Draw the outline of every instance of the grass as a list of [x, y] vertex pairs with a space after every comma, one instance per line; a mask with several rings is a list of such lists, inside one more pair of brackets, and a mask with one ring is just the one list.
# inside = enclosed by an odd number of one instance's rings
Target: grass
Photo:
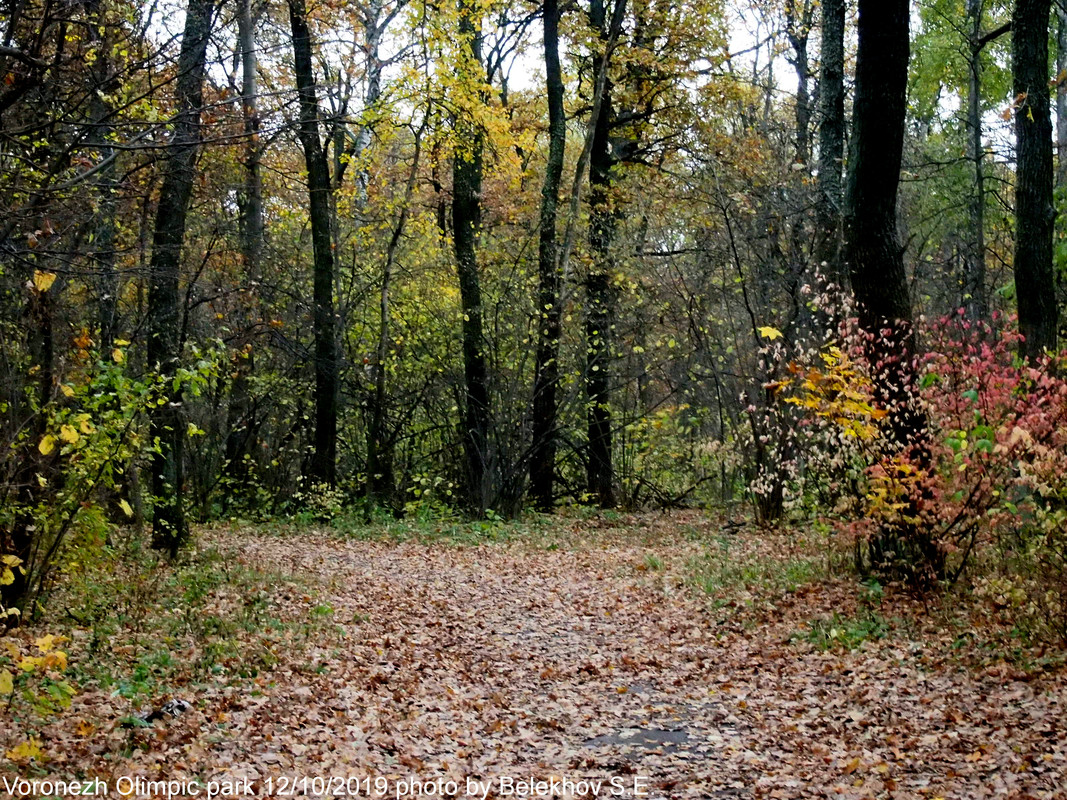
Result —
[[[207, 683], [238, 684], [266, 673], [278, 662], [280, 649], [299, 646], [331, 620], [333, 608], [310, 604], [311, 589], [300, 579], [250, 564], [213, 548], [193, 553], [176, 565], [168, 564], [135, 541], [120, 547], [103, 547], [98, 558], [69, 573], [62, 590], [49, 601], [49, 619], [68, 618], [72, 643], [68, 676], [78, 687], [103, 689], [137, 706], [187, 687]], [[309, 603], [281, 599], [282, 595], [306, 597]]]
[[869, 611], [855, 617], [844, 616], [835, 612], [829, 617], [816, 618], [809, 625], [808, 630], [794, 638], [807, 642], [821, 650], [840, 648], [851, 650], [858, 649], [865, 641], [883, 639], [890, 632], [890, 625], [879, 613]]
[[814, 582], [823, 576], [824, 567], [817, 559], [800, 557], [780, 558], [751, 555], [733, 557], [731, 552], [734, 548], [729, 540], [720, 537], [699, 556], [690, 561], [688, 571], [690, 581], [698, 590], [722, 600], [742, 595], [749, 597], [755, 595], [772, 597], [794, 592], [803, 585]]

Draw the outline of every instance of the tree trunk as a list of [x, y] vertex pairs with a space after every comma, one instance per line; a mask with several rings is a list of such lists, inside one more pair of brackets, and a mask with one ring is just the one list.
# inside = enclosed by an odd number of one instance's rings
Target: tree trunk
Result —
[[1056, 186], [1061, 189], [1067, 186], [1067, 80], [1063, 79], [1067, 72], [1067, 10], [1057, 4], [1056, 8], [1057, 20], [1057, 89], [1056, 98], [1057, 120], [1057, 165]]
[[[594, 128], [590, 157], [589, 239], [592, 261], [585, 283], [586, 295], [585, 324], [587, 356], [586, 369], [587, 434], [588, 441], [587, 466], [587, 490], [602, 508], [615, 507], [612, 449], [611, 373], [615, 305], [617, 292], [614, 285], [612, 249], [617, 219], [612, 193], [613, 172], [616, 161], [612, 154], [610, 136], [615, 116], [610, 77], [598, 73], [608, 68], [606, 59], [596, 58], [596, 81], [604, 80], [604, 90], [599, 113], [593, 122]], [[601, 40], [606, 43], [609, 37], [603, 4], [595, 0], [591, 9], [591, 22], [601, 33]]]
[[309, 476], [314, 482], [332, 485], [336, 482], [337, 428], [339, 385], [339, 362], [333, 294], [334, 268], [331, 224], [329, 164], [320, 138], [319, 111], [312, 61], [312, 47], [304, 0], [289, 0], [290, 23], [292, 32], [296, 79], [300, 105], [300, 122], [298, 134], [305, 157], [309, 194], [309, 210], [314, 256], [313, 317], [315, 364], [315, 423], [314, 446]]
[[367, 459], [367, 497], [379, 503], [388, 498], [394, 488], [392, 443], [385, 430], [388, 347], [390, 339], [390, 291], [397, 250], [408, 218], [417, 180], [421, 157], [422, 136], [426, 126], [425, 118], [423, 127], [416, 133], [411, 167], [407, 178], [403, 203], [398, 220], [388, 243], [379, 298], [379, 333], [376, 357], [374, 391], [371, 410], [371, 422], [367, 435], [368, 448]]
[[822, 0], [822, 60], [820, 78], [820, 110], [817, 219], [818, 231], [816, 259], [820, 265], [825, 265], [825, 278], [839, 285], [844, 283], [845, 276], [840, 264], [842, 204], [842, 165], [844, 154], [845, 125], [844, 46], [845, 20], [845, 0]]
[[1035, 359], [1056, 347], [1058, 316], [1052, 260], [1054, 223], [1052, 133], [1050, 110], [1048, 28], [1051, 9], [1050, 0], [1017, 0], [1013, 14], [1013, 79], [1016, 98], [1015, 125], [1017, 150], [1016, 189], [1016, 232], [1014, 270], [1020, 332], [1024, 337], [1019, 353], [1026, 358]]
[[967, 105], [968, 156], [973, 161], [974, 183], [969, 212], [970, 231], [966, 238], [963, 256], [962, 305], [968, 318], [973, 321], [989, 321], [990, 315], [986, 289], [985, 240], [985, 201], [984, 148], [982, 142], [981, 95], [981, 55], [984, 45], [982, 34], [982, 0], [968, 0], [968, 14], [971, 18], [971, 31]]
[[[482, 514], [489, 505], [491, 497], [491, 479], [489, 437], [491, 412], [482, 318], [483, 310], [477, 259], [477, 242], [481, 219], [484, 135], [477, 121], [466, 118], [460, 113], [456, 120], [456, 144], [453, 154], [453, 193], [452, 212], [453, 244], [463, 311], [462, 342], [465, 387], [464, 434], [469, 502], [475, 511]], [[480, 22], [475, 5], [469, 0], [460, 0], [460, 17], [459, 32], [465, 52], [460, 56], [466, 79], [481, 80], [482, 63]]]
[[891, 411], [897, 442], [903, 446], [918, 433], [913, 416], [907, 408], [913, 381], [913, 346], [912, 309], [897, 228], [897, 197], [903, 149], [909, 45], [908, 0], [861, 0], [859, 6], [859, 41], [853, 121], [853, 133], [846, 193], [845, 234], [845, 256], [857, 302], [860, 324], [870, 337], [869, 354], [883, 404]]
[[[866, 352], [875, 384], [875, 403], [887, 411], [890, 437], [885, 459], [903, 453], [921, 466], [928, 462], [924, 415], [916, 403], [915, 340], [911, 304], [897, 228], [897, 199], [904, 138], [909, 51], [909, 0], [859, 0], [858, 51], [852, 137], [846, 195], [844, 259], [849, 269], [861, 326], [866, 335]], [[870, 562], [864, 566], [924, 583], [941, 575], [944, 555], [919, 525], [886, 525], [866, 543]]]
[[[149, 268], [148, 327], [148, 362], [165, 378], [174, 377], [180, 356], [182, 314], [179, 288], [182, 250], [200, 140], [200, 119], [206, 52], [215, 5], [214, 0], [189, 0], [176, 80], [177, 107], [172, 138], [165, 163], [154, 231], [152, 256]], [[154, 505], [153, 546], [175, 555], [189, 534], [182, 501], [185, 427], [180, 389], [153, 412], [151, 433], [160, 443], [152, 459]]]
[[254, 0], [238, 0], [238, 45], [242, 63], [242, 110], [245, 136], [244, 153], [245, 180], [240, 202], [242, 254], [247, 303], [242, 303], [238, 315], [239, 334], [237, 339], [235, 372], [229, 395], [227, 433], [224, 452], [225, 473], [239, 485], [245, 485], [247, 476], [246, 460], [252, 435], [248, 380], [254, 369], [254, 353], [248, 333], [251, 325], [257, 298], [264, 241], [264, 228], [260, 146], [258, 137], [260, 125], [258, 112], [257, 61], [255, 42], [255, 20], [252, 8]]
[[544, 50], [549, 121], [549, 147], [543, 186], [539, 225], [539, 251], [538, 255], [539, 285], [537, 313], [538, 337], [533, 403], [533, 433], [531, 471], [531, 493], [536, 507], [543, 512], [552, 509], [556, 449], [557, 393], [559, 378], [559, 345], [561, 330], [561, 311], [560, 302], [561, 276], [556, 227], [560, 188], [564, 163], [566, 132], [563, 83], [559, 54], [559, 0], [545, 0], [543, 11], [544, 19]]

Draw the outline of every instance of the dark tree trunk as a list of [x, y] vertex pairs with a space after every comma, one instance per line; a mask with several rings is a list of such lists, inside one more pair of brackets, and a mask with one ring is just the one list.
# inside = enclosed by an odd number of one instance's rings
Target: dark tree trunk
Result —
[[1024, 338], [1019, 350], [1022, 356], [1033, 359], [1056, 347], [1058, 316], [1052, 259], [1054, 221], [1052, 131], [1050, 107], [1048, 36], [1051, 0], [1016, 0], [1013, 16], [1013, 79], [1016, 98], [1015, 125], [1017, 148], [1016, 192], [1016, 232], [1014, 270], [1020, 332]]
[[982, 33], [982, 0], [968, 0], [968, 14], [971, 22], [967, 106], [967, 154], [973, 164], [974, 182], [969, 211], [969, 230], [963, 250], [963, 269], [961, 279], [962, 305], [968, 318], [974, 321], [991, 322], [986, 278], [985, 209], [986, 198], [984, 164], [984, 148], [982, 142], [981, 94], [982, 52], [987, 44], [1007, 32], [1007, 26], [987, 34]]
[[[489, 437], [491, 412], [483, 324], [483, 310], [477, 259], [477, 241], [481, 222], [484, 134], [477, 121], [466, 118], [461, 113], [456, 120], [457, 146], [453, 153], [453, 191], [452, 214], [453, 242], [463, 312], [462, 339], [465, 390], [464, 433], [469, 503], [481, 514], [489, 505], [492, 493]], [[480, 79], [482, 69], [481, 36], [476, 7], [468, 0], [460, 0], [461, 13], [459, 31], [465, 51], [461, 56], [466, 77]]]
[[334, 262], [331, 223], [329, 164], [320, 137], [319, 112], [312, 58], [312, 47], [304, 0], [288, 0], [293, 44], [296, 82], [299, 94], [300, 110], [299, 137], [304, 154], [308, 176], [309, 210], [314, 255], [313, 312], [315, 367], [315, 423], [314, 446], [309, 476], [314, 482], [332, 485], [336, 482], [337, 428], [339, 388], [339, 362], [333, 293], [334, 283]]
[[[897, 199], [904, 138], [909, 51], [909, 0], [859, 0], [858, 50], [853, 125], [844, 219], [844, 253], [857, 303], [860, 324], [867, 338], [865, 346], [875, 385], [875, 403], [888, 411], [889, 437], [885, 458], [903, 452], [921, 466], [928, 462], [924, 415], [916, 402], [915, 339], [910, 298], [897, 227]], [[924, 583], [941, 575], [944, 555], [919, 525], [887, 525], [867, 542], [868, 563], [863, 566]]]
[[564, 163], [566, 132], [563, 83], [559, 54], [559, 0], [545, 0], [543, 11], [544, 19], [544, 50], [549, 120], [549, 147], [542, 193], [538, 253], [539, 285], [537, 313], [538, 337], [533, 403], [533, 448], [530, 473], [532, 498], [539, 511], [548, 511], [552, 509], [556, 448], [557, 408], [557, 393], [559, 378], [559, 345], [561, 330], [561, 313], [560, 300], [561, 278], [556, 226], [560, 187]]
[[[148, 327], [148, 361], [165, 379], [175, 375], [180, 359], [182, 317], [180, 285], [181, 256], [200, 140], [200, 119], [206, 52], [215, 5], [214, 0], [189, 0], [179, 60], [176, 87], [178, 113], [174, 120], [174, 130], [165, 164], [154, 231], [152, 257], [149, 268]], [[180, 389], [153, 412], [151, 434], [159, 440], [159, 450], [152, 457], [154, 506], [153, 546], [175, 555], [188, 534], [182, 498], [183, 487], [185, 427]]]
[[1067, 10], [1057, 5], [1056, 9], [1057, 25], [1057, 49], [1056, 70], [1058, 79], [1056, 97], [1057, 125], [1057, 164], [1056, 185], [1060, 190], [1067, 186], [1067, 80], [1060, 80], [1067, 72]]
[[918, 433], [913, 416], [907, 409], [913, 382], [913, 346], [912, 311], [897, 224], [897, 196], [903, 148], [909, 49], [908, 0], [861, 0], [859, 4], [859, 40], [852, 136], [844, 222], [845, 256], [858, 306], [860, 324], [870, 338], [869, 353], [882, 400], [891, 412], [898, 444], [904, 445]]
[[113, 111], [106, 97], [112, 90], [110, 49], [113, 44], [97, 32], [106, 29], [103, 25], [104, 15], [98, 4], [92, 8], [94, 22], [89, 29], [98, 47], [97, 58], [92, 67], [93, 94], [90, 102], [93, 125], [90, 141], [98, 150], [101, 163], [105, 164], [95, 185], [99, 201], [96, 219], [93, 256], [98, 288], [98, 320], [101, 352], [107, 352], [111, 347], [118, 332], [118, 311], [119, 279], [115, 264], [117, 166], [115, 149], [111, 145], [110, 137], [113, 130], [111, 119]]
[[250, 417], [251, 400], [247, 382], [254, 369], [254, 351], [250, 348], [251, 310], [256, 306], [264, 241], [264, 227], [260, 145], [258, 139], [260, 124], [258, 112], [257, 61], [255, 42], [255, 20], [252, 8], [253, 0], [238, 0], [238, 45], [242, 63], [242, 110], [245, 137], [244, 154], [245, 180], [241, 195], [241, 237], [246, 303], [242, 303], [238, 316], [239, 331], [234, 376], [229, 398], [227, 434], [224, 452], [225, 473], [240, 486], [246, 483], [247, 473], [246, 457], [249, 453], [253, 427]]
[[[612, 153], [611, 134], [615, 119], [611, 76], [599, 74], [607, 68], [607, 58], [597, 57], [594, 62], [596, 66], [595, 83], [603, 82], [604, 88], [598, 115], [590, 122], [594, 126], [590, 154], [589, 239], [592, 258], [585, 284], [586, 295], [585, 326], [587, 356], [586, 360], [587, 446], [587, 491], [603, 509], [616, 506], [612, 450], [611, 376], [614, 318], [617, 293], [614, 285], [612, 249], [617, 220], [612, 189], [614, 168], [617, 162]], [[610, 29], [602, 0], [593, 0], [590, 12], [591, 23], [599, 32], [604, 46], [608, 47], [626, 0], [617, 0]]]
[[421, 157], [422, 136], [426, 125], [425, 120], [423, 126], [416, 134], [411, 167], [407, 178], [403, 203], [398, 220], [388, 243], [379, 298], [379, 332], [376, 357], [374, 391], [371, 409], [371, 422], [367, 435], [368, 446], [367, 459], [367, 497], [379, 503], [389, 498], [394, 488], [392, 439], [386, 433], [386, 407], [387, 367], [390, 336], [390, 291], [397, 250], [408, 218], [417, 180]]
[[840, 264], [842, 204], [842, 164], [844, 156], [845, 126], [844, 47], [845, 19], [845, 0], [823, 0], [821, 41], [822, 57], [820, 77], [820, 110], [817, 221], [818, 230], [816, 259], [819, 264], [825, 264], [825, 277], [838, 285], [844, 284], [845, 276]]

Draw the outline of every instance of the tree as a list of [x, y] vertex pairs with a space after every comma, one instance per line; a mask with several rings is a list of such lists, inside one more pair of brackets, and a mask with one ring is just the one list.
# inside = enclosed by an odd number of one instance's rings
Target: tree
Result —
[[[174, 131], [163, 168], [164, 174], [158, 203], [149, 276], [148, 317], [148, 360], [164, 378], [175, 378], [180, 360], [183, 307], [180, 292], [181, 258], [200, 142], [200, 121], [206, 53], [215, 7], [215, 0], [189, 0], [182, 43], [178, 60], [176, 86], [177, 111], [173, 123]], [[159, 443], [152, 460], [154, 499], [153, 546], [175, 555], [189, 534], [183, 504], [185, 426], [183, 417], [181, 392], [177, 389], [152, 415], [152, 433]]]
[[1005, 25], [989, 33], [983, 32], [983, 3], [979, 0], [968, 0], [968, 15], [970, 19], [967, 100], [967, 153], [973, 164], [974, 184], [969, 211], [970, 232], [966, 239], [963, 257], [963, 304], [969, 318], [973, 320], [989, 321], [990, 313], [986, 285], [985, 206], [986, 202], [984, 157], [985, 151], [982, 140], [982, 54], [987, 44], [1007, 32], [1010, 26]]
[[618, 217], [613, 188], [615, 168], [622, 158], [612, 143], [612, 131], [617, 122], [613, 96], [614, 82], [608, 72], [610, 68], [609, 54], [620, 29], [627, 0], [615, 0], [613, 13], [609, 21], [603, 0], [592, 0], [589, 13], [590, 23], [598, 35], [604, 52], [594, 54], [594, 84], [603, 89], [598, 112], [589, 122], [592, 130], [589, 164], [589, 243], [592, 261], [585, 279], [586, 307], [585, 311], [587, 434], [587, 491], [603, 509], [615, 506], [613, 457], [612, 452], [611, 371], [617, 292], [614, 284], [612, 248]]
[[818, 235], [816, 246], [816, 261], [827, 265], [827, 279], [840, 284], [845, 278], [840, 264], [842, 203], [842, 166], [844, 155], [845, 129], [844, 41], [845, 29], [845, 0], [822, 0], [820, 91], [819, 157], [818, 168], [818, 192], [816, 208]]
[[1016, 236], [1014, 270], [1020, 333], [1025, 337], [1020, 346], [1020, 354], [1033, 360], [1056, 348], [1058, 316], [1052, 260], [1054, 227], [1052, 129], [1050, 107], [1048, 38], [1051, 0], [1017, 0], [1012, 17], [1013, 77], [1016, 100], [1015, 123], [1017, 161], [1016, 178]]
[[[462, 335], [465, 398], [463, 418], [467, 489], [470, 504], [480, 514], [488, 507], [492, 496], [492, 472], [490, 443], [491, 413], [488, 370], [483, 329], [483, 306], [477, 254], [477, 243], [481, 225], [484, 146], [484, 131], [469, 109], [460, 109], [456, 115], [452, 170], [453, 176], [452, 223], [453, 245], [463, 314]], [[487, 98], [482, 87], [482, 44], [481, 21], [476, 4], [468, 0], [459, 0], [459, 76], [476, 97], [474, 102], [484, 104]]]
[[545, 0], [543, 9], [544, 27], [544, 46], [549, 143], [540, 210], [538, 264], [539, 283], [537, 317], [539, 321], [535, 379], [533, 395], [533, 453], [531, 461], [531, 495], [539, 510], [548, 511], [552, 508], [556, 448], [557, 408], [557, 392], [559, 380], [559, 345], [561, 330], [560, 288], [561, 278], [556, 228], [559, 194], [565, 155], [566, 126], [564, 104], [564, 89], [559, 53], [559, 22], [560, 12], [557, 0]]
[[320, 137], [319, 110], [313, 66], [311, 37], [304, 0], [289, 0], [288, 4], [300, 111], [298, 134], [304, 155], [308, 181], [309, 211], [314, 259], [313, 304], [315, 395], [315, 428], [312, 458], [309, 472], [313, 481], [333, 485], [336, 481], [337, 432], [339, 392], [339, 354], [334, 307], [334, 259], [330, 201], [331, 185], [328, 160]]
[[844, 227], [845, 246], [844, 255], [858, 306], [860, 324], [869, 337], [869, 358], [879, 371], [877, 377], [881, 399], [892, 412], [897, 443], [903, 446], [918, 434], [917, 421], [907, 410], [913, 379], [914, 338], [911, 303], [897, 227], [897, 195], [903, 151], [909, 47], [909, 8], [907, 0], [861, 0], [859, 5], [857, 66], [852, 138], [846, 192]]

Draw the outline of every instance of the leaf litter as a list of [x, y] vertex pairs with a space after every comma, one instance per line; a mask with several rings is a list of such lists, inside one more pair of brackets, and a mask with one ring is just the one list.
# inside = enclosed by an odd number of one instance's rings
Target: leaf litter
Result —
[[[757, 578], [705, 594], [693, 588], [692, 565], [724, 550], [721, 521], [689, 513], [561, 523], [549, 537], [513, 537], [492, 544], [449, 546], [441, 542], [352, 540], [327, 531], [283, 535], [249, 528], [205, 532], [203, 537], [245, 564], [284, 571], [307, 582], [303, 590], [281, 581], [269, 591], [271, 608], [294, 619], [320, 618], [316, 627], [271, 642], [272, 665], [251, 676], [218, 675], [181, 690], [193, 708], [142, 730], [124, 730], [119, 720], [138, 711], [113, 694], [87, 685], [64, 710], [36, 731], [48, 760], [34, 767], [38, 776], [81, 777], [250, 781], [260, 797], [283, 776], [399, 780], [583, 779], [621, 782], [630, 798], [635, 777], [653, 798], [1067, 798], [1067, 721], [1063, 669], [1027, 670], [996, 660], [969, 663], [952, 654], [952, 636], [933, 623], [899, 626], [854, 648], [814, 646], [803, 634], [815, 617], [834, 611], [851, 615], [857, 608], [855, 584], [823, 577], [795, 586]], [[731, 558], [786, 558], [794, 546], [788, 536], [732, 528]], [[0, 746], [13, 747], [20, 732], [0, 732]], [[8, 761], [0, 771], [23, 775], [27, 771]], [[265, 646], [250, 632], [241, 647]], [[307, 782], [294, 795], [315, 796]]]

